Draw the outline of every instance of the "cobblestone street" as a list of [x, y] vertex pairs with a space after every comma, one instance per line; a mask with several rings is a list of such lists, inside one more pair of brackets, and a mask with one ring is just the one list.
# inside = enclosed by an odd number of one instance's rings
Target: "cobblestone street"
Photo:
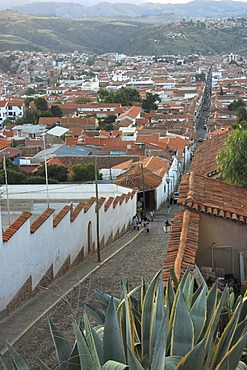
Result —
[[[119, 296], [121, 278], [126, 277], [132, 287], [139, 285], [142, 277], [147, 281], [153, 277], [157, 271], [163, 267], [164, 258], [169, 235], [164, 232], [163, 227], [164, 220], [166, 215], [171, 222], [175, 211], [179, 209], [179, 206], [175, 205], [168, 209], [166, 205], [155, 215], [154, 221], [150, 223], [150, 231], [148, 234], [144, 228], [139, 234], [138, 237], [121, 250], [106, 262], [96, 271], [82, 284], [72, 290], [66, 298], [60, 301], [58, 305], [49, 311], [48, 315], [52, 317], [60, 329], [64, 332], [66, 337], [74, 338], [71, 332], [71, 313], [80, 317], [86, 302], [95, 306], [97, 300], [92, 291], [95, 288], [114, 295]], [[25, 357], [32, 369], [39, 369], [36, 359], [39, 357], [45, 361], [48, 365], [54, 367], [54, 350], [49, 331], [46, 315], [33, 326], [18, 342], [17, 348], [21, 355]], [[5, 333], [1, 331], [1, 342]], [[131, 230], [131, 235], [139, 232]], [[83, 265], [78, 268], [84, 268]]]

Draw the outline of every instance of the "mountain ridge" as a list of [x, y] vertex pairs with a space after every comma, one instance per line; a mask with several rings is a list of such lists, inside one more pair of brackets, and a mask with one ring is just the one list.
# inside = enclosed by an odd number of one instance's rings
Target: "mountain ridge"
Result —
[[88, 17], [120, 17], [118, 16], [137, 18], [158, 16], [158, 17], [168, 13], [172, 13], [179, 18], [187, 17], [194, 18], [200, 18], [231, 17], [242, 17], [247, 15], [247, 3], [242, 1], [222, 0], [217, 1], [211, 0], [194, 0], [184, 4], [167, 4], [146, 2], [138, 5], [133, 3], [120, 3], [100, 2], [91, 6], [87, 6], [82, 3], [77, 3], [76, 1], [42, 2], [35, 2], [24, 5], [10, 6], [10, 9], [21, 13], [38, 15], [53, 15], [68, 18], [78, 19]]

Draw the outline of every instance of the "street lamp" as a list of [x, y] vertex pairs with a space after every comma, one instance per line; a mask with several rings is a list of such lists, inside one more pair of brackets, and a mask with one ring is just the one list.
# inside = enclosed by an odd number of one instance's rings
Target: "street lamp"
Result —
[[49, 193], [48, 184], [49, 186], [48, 181], [48, 172], [47, 163], [46, 150], [46, 146], [45, 137], [46, 133], [45, 132], [41, 135], [43, 136], [44, 154], [44, 162], [45, 172], [46, 188], [47, 204], [48, 209], [49, 207]]
[[96, 230], [97, 246], [97, 250], [98, 262], [101, 262], [100, 248], [99, 235], [99, 200], [98, 191], [97, 174], [97, 158], [95, 155], [95, 185], [96, 201], [96, 205], [95, 209], [96, 215]]
[[167, 177], [166, 180], [168, 192], [168, 198], [167, 196], [168, 204], [168, 208], [169, 206], [169, 202], [170, 194], [169, 189], [170, 191], [169, 187], [170, 179], [171, 178]]
[[4, 152], [4, 151], [2, 152], [3, 158], [3, 165], [5, 180], [6, 190], [7, 206], [8, 216], [8, 220], [9, 226], [11, 222], [10, 221], [10, 208], [9, 201], [8, 184], [7, 172], [6, 161], [6, 154], [8, 154], [8, 152]]

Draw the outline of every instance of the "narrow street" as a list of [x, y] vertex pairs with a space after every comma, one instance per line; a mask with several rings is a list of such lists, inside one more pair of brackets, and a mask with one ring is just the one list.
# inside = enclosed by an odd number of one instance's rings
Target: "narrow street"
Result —
[[[38, 356], [46, 362], [53, 368], [55, 368], [54, 355], [55, 354], [48, 326], [47, 317], [51, 316], [60, 329], [64, 332], [66, 337], [73, 338], [71, 327], [71, 314], [81, 317], [85, 303], [89, 303], [95, 307], [97, 300], [92, 290], [96, 288], [113, 295], [119, 296], [121, 278], [127, 278], [133, 288], [141, 283], [141, 279], [150, 280], [163, 265], [169, 234], [164, 232], [163, 227], [164, 220], [166, 215], [171, 222], [174, 214], [180, 207], [176, 204], [169, 208], [166, 205], [155, 214], [154, 221], [150, 223], [150, 231], [148, 234], [144, 228], [140, 232], [132, 230], [128, 232], [125, 238], [129, 236], [130, 242], [125, 247], [121, 249], [121, 237], [118, 243], [118, 247], [119, 252], [116, 253], [104, 263], [102, 250], [102, 262], [99, 268], [95, 271], [82, 283], [73, 287], [68, 295], [62, 298], [55, 307], [50, 310], [46, 310], [45, 315], [29, 329], [18, 341], [15, 346], [23, 357], [25, 357], [32, 369], [40, 369], [36, 360]], [[31, 314], [35, 315], [35, 311], [41, 302], [36, 297], [35, 304], [24, 305], [24, 307], [0, 322], [0, 349], [2, 352], [4, 345], [4, 339], [8, 339], [12, 342], [14, 339], [11, 333], [11, 328], [15, 329], [26, 321]], [[59, 280], [57, 286], [51, 287], [43, 291], [42, 300], [51, 299], [48, 293], [52, 293], [57, 298], [63, 294], [59, 289]], [[83, 262], [67, 279], [64, 275], [63, 280], [71, 279], [75, 280], [79, 274], [79, 270], [85, 268], [87, 262]], [[90, 258], [92, 266], [96, 266], [96, 262], [97, 256], [95, 255]], [[138, 235], [133, 241], [132, 237]], [[107, 248], [111, 249], [111, 245]]]

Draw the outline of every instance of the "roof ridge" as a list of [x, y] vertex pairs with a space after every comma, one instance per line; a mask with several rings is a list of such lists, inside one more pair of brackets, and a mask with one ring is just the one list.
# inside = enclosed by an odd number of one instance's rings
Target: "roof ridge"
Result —
[[194, 193], [194, 185], [195, 177], [195, 173], [196, 172], [192, 171], [190, 173], [188, 184], [188, 189], [189, 187], [186, 203], [187, 206], [189, 202], [191, 204], [193, 203]]

